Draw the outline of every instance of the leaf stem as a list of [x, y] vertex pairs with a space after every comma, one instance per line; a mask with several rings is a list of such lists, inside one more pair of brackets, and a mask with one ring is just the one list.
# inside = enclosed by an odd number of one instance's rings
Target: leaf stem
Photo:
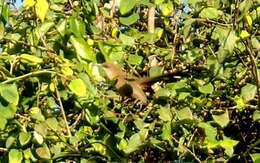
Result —
[[27, 74], [24, 74], [24, 75], [12, 78], [8, 78], [8, 79], [0, 83], [2, 84], [6, 84], [14, 82], [25, 79], [26, 78], [33, 76], [36, 76], [44, 74], [58, 74], [58, 73], [54, 71], [48, 70], [44, 69], [46, 70], [35, 71], [37, 72], [31, 72]]

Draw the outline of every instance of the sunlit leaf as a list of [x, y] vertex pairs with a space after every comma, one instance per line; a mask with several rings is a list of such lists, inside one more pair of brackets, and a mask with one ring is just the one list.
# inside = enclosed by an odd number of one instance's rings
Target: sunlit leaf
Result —
[[91, 61], [94, 61], [95, 60], [95, 56], [91, 48], [83, 38], [79, 38], [72, 36], [71, 35], [70, 40], [73, 46], [76, 50], [76, 52], [80, 57], [81, 58]]
[[131, 11], [135, 6], [136, 4], [136, 0], [121, 0], [120, 3], [119, 9], [121, 14], [124, 15]]
[[202, 18], [211, 19], [216, 19], [220, 17], [220, 15], [224, 14], [221, 12], [223, 11], [217, 10], [218, 9], [211, 7], [207, 7], [209, 8], [205, 8], [200, 12], [199, 16]]
[[39, 147], [36, 149], [36, 153], [40, 158], [48, 160], [51, 158], [51, 154], [49, 149], [47, 145], [45, 143], [43, 147]]
[[29, 143], [31, 139], [31, 134], [28, 132], [20, 132], [19, 135], [19, 141], [22, 146], [23, 146]]
[[7, 119], [1, 116], [0, 117], [0, 131], [5, 129], [5, 127], [7, 123]]
[[193, 119], [193, 116], [191, 110], [187, 107], [184, 108], [179, 110], [177, 110], [177, 116], [179, 120], [188, 119]]
[[43, 22], [45, 18], [49, 8], [49, 5], [47, 0], [37, 0], [35, 7], [37, 17]]
[[223, 128], [227, 126], [230, 120], [229, 119], [229, 115], [227, 109], [225, 112], [221, 114], [217, 114], [215, 115], [213, 114], [212, 116], [215, 122], [221, 126]]
[[251, 84], [247, 83], [249, 84], [246, 84], [243, 88], [242, 86], [241, 92], [240, 94], [243, 99], [247, 102], [253, 99], [254, 99], [255, 96], [257, 92], [257, 87], [255, 85]]
[[14, 84], [4, 84], [0, 85], [0, 94], [2, 98], [3, 98], [11, 104], [17, 105], [19, 100], [19, 96], [17, 88], [18, 87]]
[[213, 85], [210, 83], [207, 84], [203, 86], [200, 86], [199, 89], [200, 92], [206, 94], [212, 94], [214, 90], [214, 89]]
[[119, 19], [122, 24], [127, 25], [131, 25], [138, 21], [139, 19], [140, 18], [138, 13], [133, 13], [133, 14], [127, 17], [120, 17]]
[[11, 149], [9, 152], [8, 156], [9, 158], [9, 163], [21, 163], [23, 159], [23, 155], [22, 152], [16, 149]]
[[82, 79], [75, 79], [71, 81], [69, 85], [70, 90], [78, 96], [86, 96], [86, 86], [84, 82], [83, 83]]

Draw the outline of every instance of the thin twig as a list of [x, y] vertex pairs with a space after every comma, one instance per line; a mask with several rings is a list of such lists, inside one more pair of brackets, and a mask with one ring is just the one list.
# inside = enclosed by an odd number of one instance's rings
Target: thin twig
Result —
[[68, 136], [71, 137], [71, 134], [69, 126], [67, 120], [65, 112], [61, 99], [60, 94], [57, 87], [56, 83], [53, 85], [55, 86], [55, 90], [56, 94], [60, 107], [63, 119], [64, 119], [65, 123], [65, 128], [66, 126]]
[[234, 25], [232, 24], [228, 24], [222, 23], [208, 19], [197, 18], [195, 19], [197, 22], [206, 23], [210, 23], [222, 26], [227, 27], [231, 27]]
[[[254, 54], [254, 52], [249, 46], [249, 41], [244, 41], [246, 42], [243, 42], [245, 46], [251, 61], [252, 66], [250, 67], [252, 67], [251, 70], [254, 77], [256, 81], [257, 88], [258, 100], [258, 108], [260, 108], [260, 83], [257, 70], [257, 59], [258, 57]], [[254, 57], [256, 56], [256, 58]]]
[[182, 146], [182, 148], [183, 148], [192, 155], [194, 159], [200, 163], [202, 163], [202, 161], [189, 149], [185, 146], [179, 143], [179, 142], [176, 138], [172, 136], [173, 140], [178, 144]]

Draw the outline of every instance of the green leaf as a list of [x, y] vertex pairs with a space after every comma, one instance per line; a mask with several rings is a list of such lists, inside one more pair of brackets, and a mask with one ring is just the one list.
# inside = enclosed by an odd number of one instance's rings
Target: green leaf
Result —
[[133, 24], [138, 21], [140, 17], [139, 18], [139, 14], [135, 13], [133, 13], [133, 14], [127, 17], [120, 17], [119, 19], [121, 24], [122, 23], [124, 25], [129, 25]]
[[205, 8], [200, 12], [199, 16], [202, 18], [209, 19], [216, 19], [220, 17], [223, 13], [222, 11], [218, 10], [217, 9], [212, 7], [207, 7], [209, 8]]
[[155, 67], [151, 67], [151, 69], [149, 71], [149, 75], [150, 77], [154, 77], [162, 75], [163, 71], [163, 68], [159, 66], [153, 66]]
[[38, 144], [42, 144], [44, 140], [42, 135], [40, 135], [37, 131], [33, 131], [33, 137], [36, 141]]
[[172, 135], [171, 122], [165, 122], [167, 123], [163, 123], [162, 133], [161, 136], [162, 140], [167, 140], [171, 142], [172, 138]]
[[257, 92], [257, 87], [255, 85], [251, 84], [247, 83], [249, 84], [246, 84], [246, 86], [242, 87], [240, 95], [244, 100], [246, 102], [250, 101], [250, 100], [254, 99], [255, 96]]
[[11, 104], [16, 105], [18, 105], [19, 97], [18, 91], [16, 85], [14, 84], [3, 84], [1, 85], [0, 86], [0, 93], [1, 97], [5, 99], [5, 100]]
[[207, 84], [203, 86], [200, 86], [199, 89], [200, 92], [206, 94], [212, 94], [214, 90], [214, 89], [213, 85], [210, 83]]
[[187, 107], [184, 108], [179, 110], [177, 110], [177, 116], [179, 120], [188, 119], [193, 119], [193, 116], [191, 110]]
[[3, 106], [0, 102], [0, 112], [3, 118], [4, 117], [6, 119], [10, 119], [14, 118], [17, 108], [18, 107], [12, 104], [10, 104], [6, 106]]
[[79, 38], [72, 36], [70, 37], [70, 41], [75, 49], [76, 49], [76, 52], [80, 61], [81, 58], [88, 60], [89, 61], [95, 61], [95, 57], [96, 58], [94, 53], [93, 52], [91, 48], [83, 38]]
[[132, 65], [140, 65], [142, 63], [143, 57], [138, 55], [129, 55], [128, 59], [128, 63]]
[[12, 135], [8, 137], [5, 144], [7, 149], [8, 148], [9, 148], [16, 143], [16, 135]]
[[9, 160], [9, 163], [21, 163], [23, 158], [23, 156], [22, 152], [16, 149], [11, 149], [9, 152], [8, 156]]
[[31, 134], [27, 132], [20, 132], [19, 135], [19, 141], [21, 145], [22, 146], [23, 146], [29, 143], [31, 139]]
[[168, 108], [165, 108], [163, 107], [161, 108], [157, 111], [159, 115], [159, 118], [164, 121], [171, 121], [173, 118], [172, 109]]
[[51, 159], [51, 154], [49, 149], [47, 145], [45, 143], [43, 147], [40, 147], [36, 149], [36, 154], [41, 158], [47, 160]]
[[204, 122], [200, 122], [198, 125], [198, 127], [202, 128], [203, 129], [204, 129], [207, 140], [213, 142], [216, 140], [217, 130], [209, 124]]
[[72, 16], [69, 20], [70, 31], [77, 37], [83, 38], [84, 34], [85, 34], [85, 30], [86, 28], [84, 22], [77, 18], [73, 17]]
[[119, 38], [121, 40], [124, 45], [133, 46], [135, 43], [135, 39], [132, 37], [126, 35], [122, 33], [120, 33]]
[[216, 115], [212, 115], [215, 122], [218, 124], [223, 128], [227, 126], [230, 120], [229, 117], [229, 116], [227, 109], [224, 113]]
[[135, 6], [136, 4], [136, 0], [121, 0], [120, 3], [119, 9], [121, 14], [124, 15], [131, 11]]
[[46, 120], [46, 124], [47, 124], [49, 128], [55, 131], [58, 131], [60, 129], [59, 124], [56, 118], [52, 117], [54, 118], [49, 118]]
[[45, 118], [42, 113], [40, 109], [41, 108], [36, 107], [32, 107], [29, 111], [30, 115], [30, 117], [36, 120], [40, 121], [44, 121], [45, 119]]
[[78, 96], [86, 96], [86, 86], [84, 82], [83, 83], [82, 79], [78, 78], [79, 79], [75, 79], [71, 81], [69, 85], [69, 89]]
[[255, 110], [257, 111], [254, 111], [253, 116], [253, 121], [257, 121], [260, 120], [260, 111], [259, 110]]
[[37, 0], [35, 7], [36, 14], [39, 19], [43, 22], [45, 18], [49, 8], [49, 5], [47, 0]]
[[259, 163], [260, 161], [260, 153], [254, 153], [249, 155], [251, 156], [251, 157], [254, 163]]
[[0, 117], [0, 131], [5, 129], [5, 127], [7, 123], [7, 119], [1, 116]]
[[225, 152], [230, 158], [233, 154], [234, 148], [233, 150], [234, 146], [236, 146], [239, 142], [240, 141], [233, 140], [229, 138], [223, 138], [225, 139], [220, 142], [220, 146], [224, 148], [225, 150]]
[[27, 54], [23, 54], [19, 56], [21, 57], [20, 58], [21, 62], [35, 65], [43, 63], [43, 59], [33, 55]]

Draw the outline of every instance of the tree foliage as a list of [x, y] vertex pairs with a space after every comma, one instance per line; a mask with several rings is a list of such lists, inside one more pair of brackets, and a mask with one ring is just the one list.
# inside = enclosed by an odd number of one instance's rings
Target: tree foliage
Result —
[[[239, 161], [258, 162], [260, 158], [259, 144], [260, 94], [260, 66], [259, 61], [260, 45], [259, 40], [260, 0], [139, 0], [24, 0], [22, 8], [16, 9], [12, 2], [1, 0], [0, 11], [0, 161], [7, 162], [69, 161], [84, 162], [123, 162], [128, 161], [139, 162], [192, 161], [196, 162], [209, 161]], [[112, 83], [107, 82], [104, 72], [99, 65], [105, 62], [114, 62], [127, 72], [145, 76], [153, 76], [168, 72], [175, 68], [188, 72], [189, 76], [178, 76], [155, 83], [147, 92], [149, 104], [145, 105], [128, 98], [122, 98], [114, 88]]]

